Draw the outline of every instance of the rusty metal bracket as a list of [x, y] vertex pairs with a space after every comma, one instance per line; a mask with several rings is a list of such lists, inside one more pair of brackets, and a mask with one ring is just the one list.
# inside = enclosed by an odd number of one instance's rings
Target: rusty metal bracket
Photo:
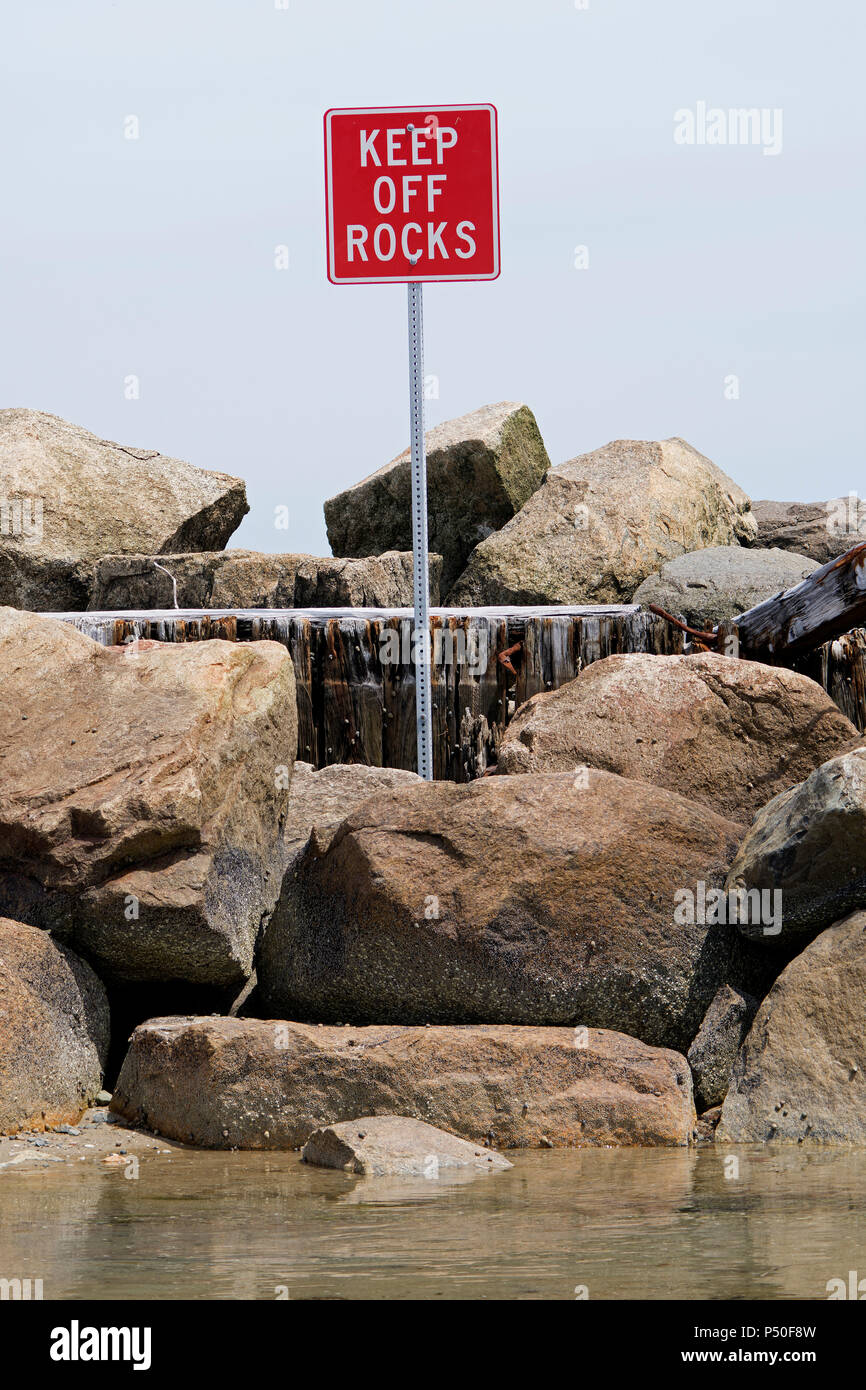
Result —
[[512, 674], [517, 677], [518, 673], [509, 658], [523, 648], [523, 642], [519, 641], [514, 644], [502, 652], [497, 654], [497, 660]]

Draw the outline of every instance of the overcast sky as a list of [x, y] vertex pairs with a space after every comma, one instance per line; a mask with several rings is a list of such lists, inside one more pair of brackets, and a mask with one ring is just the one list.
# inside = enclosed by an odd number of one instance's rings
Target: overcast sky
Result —
[[[685, 437], [756, 497], [813, 500], [866, 489], [864, 474], [864, 81], [866, 7], [861, 0], [653, 0], [496, 0], [435, 0], [428, 4], [343, 0], [104, 0], [43, 0], [4, 7], [0, 37], [0, 112], [3, 136], [0, 403], [49, 410], [124, 444], [144, 446], [244, 477], [252, 509], [231, 545], [328, 554], [321, 502], [396, 455], [408, 442], [405, 290], [398, 286], [331, 286], [325, 276], [322, 114], [329, 106], [494, 102], [500, 118], [502, 274], [496, 282], [426, 287], [427, 371], [439, 378], [439, 398], [428, 402], [428, 425], [500, 399], [524, 400], [535, 412], [554, 464], [618, 438]], [[677, 144], [675, 112], [696, 112], [705, 107], [782, 110], [781, 146]], [[289, 506], [289, 529], [275, 528], [275, 508]], [[289, 247], [289, 269], [275, 267], [278, 246]]]

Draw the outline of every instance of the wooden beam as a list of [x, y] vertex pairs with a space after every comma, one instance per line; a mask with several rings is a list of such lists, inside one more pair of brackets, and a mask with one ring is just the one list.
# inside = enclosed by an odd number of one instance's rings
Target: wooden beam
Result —
[[861, 543], [818, 569], [800, 584], [765, 601], [734, 619], [739, 635], [741, 657], [784, 665], [792, 659], [866, 623], [866, 541]]
[[866, 729], [866, 629], [857, 628], [795, 659], [792, 664], [794, 669], [808, 676], [822, 686], [842, 711], [862, 734]]
[[[413, 610], [194, 610], [63, 615], [95, 639], [120, 645], [136, 635], [166, 642], [204, 640], [217, 637], [238, 641], [275, 640], [289, 648], [295, 667], [299, 718], [298, 757], [319, 767], [334, 763], [359, 763], [414, 769], [416, 763], [415, 668], [410, 649]], [[435, 652], [432, 676], [434, 769], [436, 778], [467, 781], [484, 772], [515, 709], [537, 692], [559, 688], [592, 662], [616, 652], [681, 653], [682, 634], [635, 605], [430, 610]]]

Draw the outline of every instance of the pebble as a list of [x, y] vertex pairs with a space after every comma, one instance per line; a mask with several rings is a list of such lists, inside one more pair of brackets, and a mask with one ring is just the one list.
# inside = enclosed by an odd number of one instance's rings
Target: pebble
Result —
[[67, 1124], [62, 1124], [64, 1125], [57, 1126], [54, 1132], [67, 1135], [79, 1136], [81, 1132], [79, 1128], [71, 1126]]
[[112, 1098], [112, 1093], [102, 1090], [97, 1095], [94, 1102], [98, 1105], [105, 1105], [109, 1104]]

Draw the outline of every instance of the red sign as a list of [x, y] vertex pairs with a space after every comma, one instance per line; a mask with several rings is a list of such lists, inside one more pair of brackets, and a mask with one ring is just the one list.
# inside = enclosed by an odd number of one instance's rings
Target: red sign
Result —
[[439, 107], [330, 109], [324, 116], [328, 258], [328, 278], [335, 284], [495, 279], [499, 274], [497, 111], [491, 104]]

